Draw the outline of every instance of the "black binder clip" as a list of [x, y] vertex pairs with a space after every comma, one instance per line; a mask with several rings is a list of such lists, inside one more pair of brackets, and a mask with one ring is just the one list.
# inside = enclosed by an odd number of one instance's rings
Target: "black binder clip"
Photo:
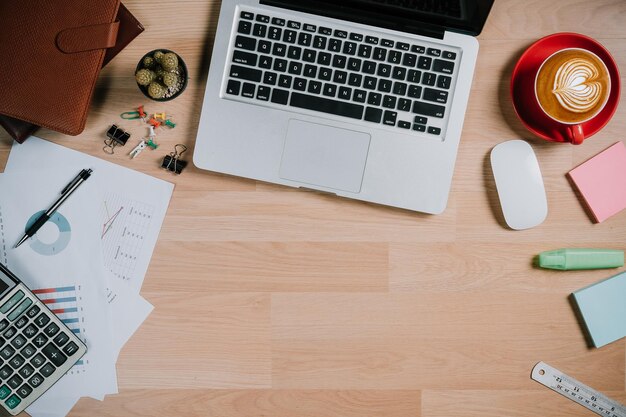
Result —
[[104, 140], [105, 146], [103, 147], [103, 151], [109, 154], [113, 154], [115, 146], [124, 146], [130, 137], [130, 133], [127, 132], [117, 126], [118, 125], [113, 124], [108, 130], [106, 134], [107, 138]]
[[187, 149], [186, 145], [176, 144], [173, 152], [165, 156], [161, 165], [161, 167], [176, 174], [181, 174], [183, 170], [187, 165], [187, 162], [179, 159]]

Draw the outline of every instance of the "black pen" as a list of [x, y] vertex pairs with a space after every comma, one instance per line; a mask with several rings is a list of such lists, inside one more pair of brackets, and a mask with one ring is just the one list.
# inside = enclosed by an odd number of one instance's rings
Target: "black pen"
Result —
[[27, 229], [24, 235], [14, 247], [14, 249], [18, 247], [37, 232], [50, 218], [56, 211], [79, 186], [90, 177], [92, 170], [90, 169], [83, 169], [61, 192], [61, 197], [43, 214]]

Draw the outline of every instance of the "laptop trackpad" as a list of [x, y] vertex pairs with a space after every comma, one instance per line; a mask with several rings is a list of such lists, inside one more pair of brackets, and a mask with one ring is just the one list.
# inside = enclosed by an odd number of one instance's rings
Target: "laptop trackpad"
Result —
[[360, 191], [370, 142], [370, 134], [297, 120], [290, 120], [288, 127], [279, 174], [281, 178], [318, 186], [357, 193]]

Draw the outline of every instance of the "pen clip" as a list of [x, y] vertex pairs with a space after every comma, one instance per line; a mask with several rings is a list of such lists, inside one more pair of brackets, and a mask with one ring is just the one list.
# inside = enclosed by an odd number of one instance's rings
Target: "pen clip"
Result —
[[80, 173], [61, 191], [61, 194], [64, 194], [81, 180], [84, 179], [84, 174], [90, 174], [86, 176], [88, 177], [91, 173], [91, 169], [88, 170], [82, 169]]

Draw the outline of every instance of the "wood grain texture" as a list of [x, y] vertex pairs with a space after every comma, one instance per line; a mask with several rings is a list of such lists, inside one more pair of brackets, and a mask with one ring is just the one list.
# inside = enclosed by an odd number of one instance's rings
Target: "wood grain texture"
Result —
[[[497, 0], [483, 33], [448, 208], [441, 216], [429, 216], [197, 170], [192, 164], [178, 177], [160, 169], [160, 161], [179, 142], [189, 147], [186, 159], [191, 160], [220, 5], [220, 0], [123, 1], [147, 29], [102, 71], [84, 134], [74, 138], [43, 130], [38, 135], [55, 142], [177, 184], [142, 292], [155, 306], [155, 311], [122, 351], [118, 364], [120, 394], [107, 397], [104, 402], [81, 399], [70, 417], [208, 417], [394, 417], [589, 416], [590, 412], [530, 380], [530, 370], [540, 359], [626, 403], [626, 339], [598, 349], [589, 348], [567, 298], [570, 293], [618, 271], [547, 272], [533, 267], [533, 257], [542, 251], [562, 247], [609, 247], [626, 250], [626, 212], [593, 225], [565, 176], [567, 171], [624, 137], [626, 114], [623, 97], [612, 122], [581, 146], [550, 144], [533, 137], [516, 117], [509, 96], [510, 75], [520, 54], [537, 39], [554, 32], [575, 31], [597, 38], [612, 54], [624, 74], [626, 66], [626, 2], [617, 0]], [[527, 139], [536, 151], [548, 194], [549, 214], [543, 226], [516, 233], [505, 228], [488, 159], [494, 145], [513, 138]], [[192, 76], [185, 94], [168, 104], [149, 102], [136, 88], [132, 71], [143, 54], [158, 47], [176, 50], [186, 63]], [[132, 144], [148, 132], [140, 122], [121, 121], [118, 115], [143, 103], [149, 111], [173, 114], [177, 128], [160, 132], [158, 151], [147, 150], [133, 161], [127, 155], [134, 145], [119, 148], [111, 157], [102, 152], [104, 132], [114, 121], [132, 133]], [[4, 167], [11, 145], [8, 135], [0, 131], [0, 167]]]

